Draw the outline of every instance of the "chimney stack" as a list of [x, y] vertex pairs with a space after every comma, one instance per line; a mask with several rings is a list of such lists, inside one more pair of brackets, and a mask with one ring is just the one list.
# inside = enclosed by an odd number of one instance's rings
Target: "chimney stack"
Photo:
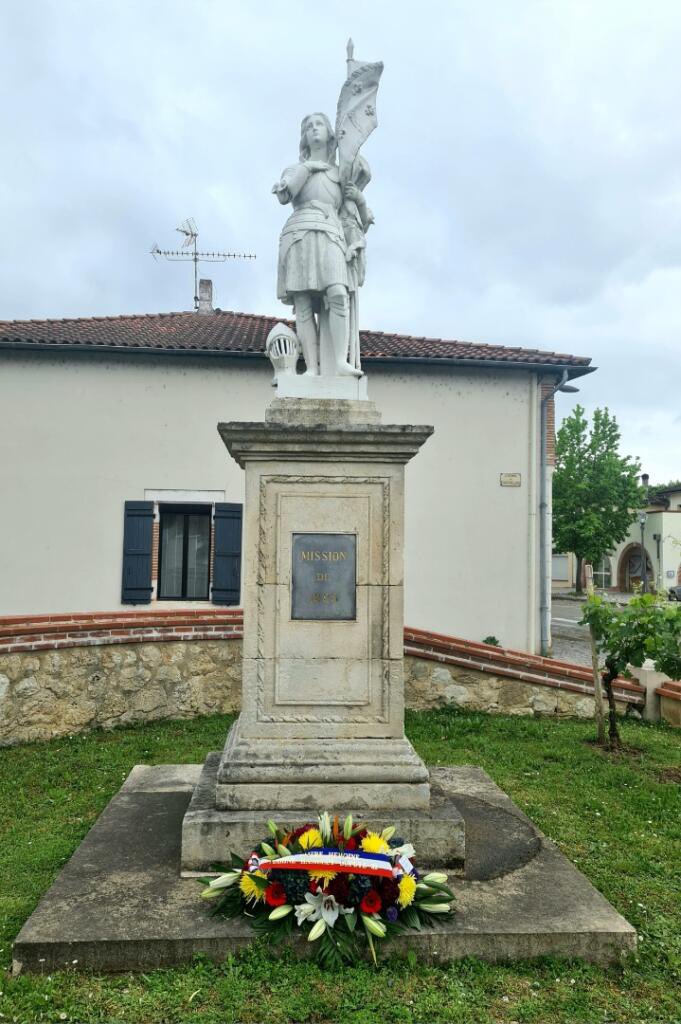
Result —
[[202, 314], [206, 314], [214, 312], [213, 305], [213, 285], [211, 280], [207, 279], [200, 279], [199, 284], [199, 297], [198, 312]]

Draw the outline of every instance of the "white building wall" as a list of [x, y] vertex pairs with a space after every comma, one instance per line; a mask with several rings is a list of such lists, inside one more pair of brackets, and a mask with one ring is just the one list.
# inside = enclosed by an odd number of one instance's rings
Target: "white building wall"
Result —
[[[0, 354], [0, 463], [3, 491], [0, 503], [0, 615], [121, 609], [123, 502], [164, 490], [224, 492], [225, 501], [243, 501], [243, 474], [228, 455], [215, 430], [218, 420], [260, 420], [272, 395], [270, 364], [258, 359], [80, 354], [10, 353]], [[369, 365], [369, 393], [382, 410], [384, 422], [433, 423], [436, 433], [407, 468], [406, 623], [476, 640], [493, 633], [506, 646], [537, 649], [537, 544], [536, 527], [537, 401], [535, 377], [527, 372]], [[520, 473], [520, 487], [500, 487], [501, 473]]]

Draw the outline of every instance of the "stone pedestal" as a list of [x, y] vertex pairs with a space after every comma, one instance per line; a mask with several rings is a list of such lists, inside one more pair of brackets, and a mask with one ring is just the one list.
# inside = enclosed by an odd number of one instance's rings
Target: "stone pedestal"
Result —
[[[427, 819], [430, 811], [429, 771], [404, 735], [403, 654], [403, 599], [404, 467], [433, 432], [431, 426], [383, 425], [376, 407], [369, 401], [279, 398], [268, 408], [265, 423], [221, 423], [218, 430], [230, 453], [246, 473], [243, 566], [244, 635], [242, 709], [217, 763], [206, 769], [201, 799], [184, 826], [183, 865], [194, 868], [215, 859], [216, 846], [271, 818], [285, 821], [322, 810], [351, 810], [369, 819], [400, 818], [411, 811]], [[464, 857], [460, 818], [451, 830], [451, 860], [456, 863]], [[446, 823], [439, 817], [436, 828], [446, 846]]]

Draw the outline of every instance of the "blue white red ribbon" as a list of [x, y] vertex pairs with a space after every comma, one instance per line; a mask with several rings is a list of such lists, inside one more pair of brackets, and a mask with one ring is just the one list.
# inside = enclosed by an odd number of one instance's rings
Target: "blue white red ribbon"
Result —
[[265, 858], [259, 860], [258, 867], [261, 871], [278, 870], [330, 871], [389, 878], [393, 877], [395, 872], [390, 858], [385, 854], [360, 852], [344, 852], [323, 848], [286, 856], [273, 860]]

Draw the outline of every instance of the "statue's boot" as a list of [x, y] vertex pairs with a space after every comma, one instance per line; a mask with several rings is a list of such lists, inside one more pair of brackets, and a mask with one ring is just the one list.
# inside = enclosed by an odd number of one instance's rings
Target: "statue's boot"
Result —
[[311, 301], [307, 296], [303, 296], [295, 302], [296, 333], [300, 342], [306, 367], [305, 375], [316, 377], [319, 373], [319, 339]]
[[349, 301], [346, 289], [334, 287], [330, 288], [327, 299], [329, 314], [328, 318], [329, 332], [335, 360], [335, 373], [339, 376], [347, 376], [362, 377], [363, 371], [353, 366], [347, 361], [348, 353]]

